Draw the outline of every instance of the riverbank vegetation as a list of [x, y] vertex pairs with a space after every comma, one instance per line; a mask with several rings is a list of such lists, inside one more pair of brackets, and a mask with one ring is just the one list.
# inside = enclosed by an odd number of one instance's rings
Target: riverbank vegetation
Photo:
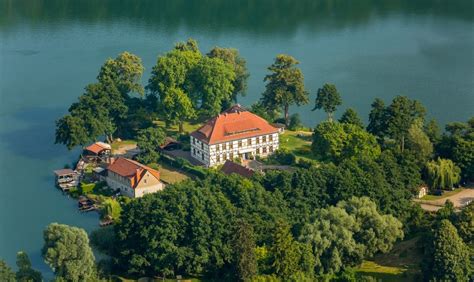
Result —
[[[353, 281], [370, 278], [368, 261], [380, 254], [391, 252], [393, 246], [405, 238], [421, 237], [423, 254], [422, 272], [416, 274], [423, 279], [462, 280], [473, 274], [468, 260], [473, 251], [472, 228], [472, 203], [458, 214], [448, 205], [435, 214], [426, 213], [412, 199], [425, 182], [433, 189], [450, 189], [459, 183], [474, 180], [474, 120], [447, 124], [445, 133], [441, 133], [435, 121], [426, 121], [426, 110], [420, 102], [404, 96], [397, 96], [387, 105], [381, 99], [374, 99], [366, 127], [355, 110], [348, 107], [338, 121], [333, 117], [343, 102], [335, 85], [325, 84], [317, 91], [314, 110], [324, 110], [329, 117], [309, 130], [302, 128], [297, 116], [289, 114], [289, 105], [302, 105], [309, 102], [310, 93], [305, 89], [303, 76], [296, 59], [288, 55], [277, 55], [265, 79], [266, 87], [261, 99], [250, 108], [270, 122], [284, 123], [291, 129], [280, 135], [281, 149], [268, 160], [273, 163], [293, 166], [291, 171], [268, 171], [264, 174], [257, 173], [250, 179], [223, 175], [216, 171], [194, 166], [182, 159], [162, 155], [158, 149], [167, 136], [186, 138], [186, 133], [199, 126], [199, 122], [219, 113], [245, 94], [247, 76], [246, 63], [236, 49], [215, 47], [206, 54], [201, 53], [196, 41], [190, 40], [176, 44], [172, 50], [158, 57], [147, 86], [139, 84], [144, 70], [139, 57], [126, 52], [106, 62], [101, 68], [96, 82], [86, 87], [85, 92], [70, 108], [68, 114], [57, 121], [56, 141], [70, 148], [86, 144], [99, 138], [135, 140], [141, 151], [137, 158], [144, 163], [165, 163], [193, 174], [195, 178], [178, 181], [160, 192], [124, 202], [117, 206], [115, 202], [104, 203], [103, 216], [118, 218], [114, 226], [95, 231], [91, 242], [109, 258], [99, 264], [100, 273], [105, 277], [116, 274], [133, 278], [145, 276], [154, 277], [194, 276], [212, 280], [277, 281], [309, 281], [316, 280]], [[459, 256], [451, 255], [452, 250], [461, 250]]]

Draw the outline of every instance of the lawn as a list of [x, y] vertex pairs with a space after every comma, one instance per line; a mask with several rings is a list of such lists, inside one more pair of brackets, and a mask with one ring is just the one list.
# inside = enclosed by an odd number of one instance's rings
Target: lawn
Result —
[[421, 247], [421, 237], [420, 236], [401, 242], [397, 243], [389, 253], [385, 254], [378, 254], [371, 260], [364, 261], [356, 270], [357, 274], [360, 276], [371, 276], [382, 281], [419, 281], [421, 273], [420, 264], [423, 258]]
[[160, 162], [158, 170], [160, 171], [160, 177], [162, 181], [166, 183], [173, 184], [184, 180], [189, 178], [189, 176], [166, 164]]
[[421, 198], [421, 200], [432, 201], [441, 199], [452, 196], [459, 193], [460, 192], [464, 190], [463, 188], [459, 188], [452, 191], [445, 191], [442, 196], [431, 195], [427, 195]]
[[312, 133], [307, 131], [297, 131], [285, 130], [284, 134], [281, 134], [279, 139], [280, 143], [280, 149], [286, 149], [291, 152], [295, 154], [297, 158], [300, 158], [312, 160], [317, 160], [311, 151]]
[[[178, 133], [179, 129], [178, 125], [172, 125], [167, 127], [164, 121], [160, 120], [155, 120], [154, 123], [160, 127], [161, 127], [166, 130], [167, 135], [170, 136], [177, 136], [179, 132]], [[194, 131], [199, 128], [202, 124], [199, 122], [184, 122], [183, 127], [184, 133], [190, 133]]]
[[115, 151], [122, 147], [126, 146], [135, 145], [136, 145], [136, 141], [132, 140], [123, 140], [121, 141], [114, 141], [111, 146], [113, 151]]

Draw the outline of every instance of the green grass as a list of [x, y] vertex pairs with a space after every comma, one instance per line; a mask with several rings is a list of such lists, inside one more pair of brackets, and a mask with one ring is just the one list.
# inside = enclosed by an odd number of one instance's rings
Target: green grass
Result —
[[[168, 136], [177, 136], [179, 133], [179, 129], [178, 125], [176, 125], [166, 126], [165, 122], [161, 120], [155, 120], [154, 123], [160, 127], [164, 128]], [[182, 133], [190, 133], [194, 131], [199, 128], [202, 124], [199, 122], [184, 122], [183, 127], [184, 132]]]
[[121, 146], [130, 145], [135, 145], [136, 143], [136, 141], [134, 140], [123, 140], [121, 141], [114, 141], [111, 146], [113, 151], [118, 150]]
[[421, 198], [421, 200], [432, 201], [441, 199], [452, 196], [464, 190], [463, 188], [461, 188], [451, 191], [447, 191], [443, 193], [444, 194], [440, 196], [432, 195], [427, 195]]
[[285, 149], [291, 152], [296, 155], [297, 159], [301, 158], [309, 160], [317, 160], [315, 156], [312, 153], [311, 149], [312, 137], [311, 132], [305, 131], [297, 131], [285, 130], [284, 134], [281, 134], [279, 138], [280, 144], [280, 149]]
[[389, 253], [376, 255], [373, 259], [364, 261], [356, 270], [357, 274], [360, 276], [371, 276], [382, 281], [419, 281], [421, 273], [420, 264], [423, 258], [421, 247], [420, 248], [422, 238], [418, 236], [411, 239], [397, 243]]
[[153, 164], [149, 164], [150, 167], [159, 171], [160, 173], [160, 177], [162, 181], [169, 184], [173, 184], [184, 180], [189, 178], [189, 176], [175, 168], [174, 168], [167, 164], [162, 162], [161, 161], [159, 165], [155, 163]]

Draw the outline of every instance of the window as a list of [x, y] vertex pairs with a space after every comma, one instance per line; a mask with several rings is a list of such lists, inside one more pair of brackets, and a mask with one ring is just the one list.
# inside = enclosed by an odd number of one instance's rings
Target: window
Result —
[[201, 159], [204, 160], [204, 154], [201, 154]]
[[262, 139], [263, 139], [263, 143], [267, 142], [266, 141], [266, 136], [263, 136]]
[[263, 147], [263, 152], [264, 154], [267, 153], [267, 147]]
[[252, 143], [252, 141], [250, 137], [247, 141], [247, 146], [250, 146]]
[[273, 146], [270, 146], [269, 148], [269, 152], [272, 153], [273, 151]]
[[229, 157], [231, 161], [232, 159], [233, 161], [233, 153], [229, 153], [231, 154], [229, 156], [231, 157]]
[[260, 137], [256, 137], [256, 144], [259, 144], [260, 142]]
[[193, 148], [193, 154], [196, 155], [196, 150], [197, 149]]
[[240, 139], [238, 142], [238, 148], [241, 148], [242, 146], [242, 142]]
[[230, 142], [229, 145], [230, 149], [233, 149], [233, 142]]
[[196, 144], [196, 139], [194, 138], [192, 138], [193, 142], [193, 144]]
[[273, 135], [269, 135], [269, 141], [272, 142], [273, 140]]

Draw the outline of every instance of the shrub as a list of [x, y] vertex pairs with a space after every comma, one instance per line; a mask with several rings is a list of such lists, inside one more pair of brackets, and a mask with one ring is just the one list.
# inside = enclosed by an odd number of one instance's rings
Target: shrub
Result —
[[285, 165], [291, 165], [295, 164], [296, 160], [296, 156], [291, 152], [285, 149], [278, 149], [280, 150], [276, 150], [274, 154], [270, 156], [270, 160], [273, 160], [280, 164]]
[[96, 185], [95, 183], [89, 183], [81, 182], [79, 188], [79, 192], [82, 194], [86, 194], [91, 193], [94, 189]]

